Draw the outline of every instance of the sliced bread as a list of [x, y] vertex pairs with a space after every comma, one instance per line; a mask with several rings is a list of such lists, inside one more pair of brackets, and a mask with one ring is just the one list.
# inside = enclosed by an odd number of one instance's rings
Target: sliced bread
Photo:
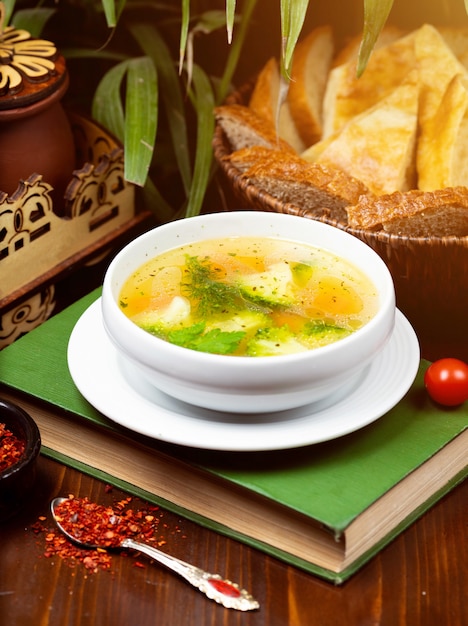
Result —
[[290, 84], [287, 99], [292, 117], [305, 145], [310, 146], [322, 137], [322, 120], [323, 98], [328, 78], [329, 71], [334, 51], [334, 43], [332, 30], [330, 26], [323, 26], [313, 30], [310, 34], [298, 43], [294, 53]]
[[331, 70], [324, 98], [323, 138], [326, 138], [343, 129], [346, 124], [353, 118], [374, 105], [394, 90], [415, 67], [415, 54], [414, 47], [416, 35], [415, 31], [373, 52], [365, 71], [359, 79], [356, 75], [356, 61], [352, 60]]
[[[332, 65], [334, 67], [357, 60], [362, 40], [362, 32], [360, 34], [350, 38], [336, 56], [333, 60]], [[373, 51], [388, 45], [394, 42], [398, 39], [404, 36], [408, 32], [401, 28], [390, 24], [386, 24], [380, 34], [373, 49]]]
[[464, 187], [443, 188], [430, 192], [419, 190], [411, 190], [404, 193], [396, 192], [378, 197], [366, 196], [361, 196], [357, 204], [347, 208], [349, 225], [356, 228], [378, 231], [383, 230], [397, 235], [417, 237], [438, 236], [468, 236], [468, 189]]
[[468, 70], [468, 29], [463, 27], [447, 26], [438, 26], [437, 29], [444, 39], [454, 54], [463, 66]]
[[288, 85], [281, 77], [277, 60], [275, 58], [271, 58], [262, 69], [257, 78], [249, 103], [249, 107], [253, 112], [267, 121], [276, 129], [279, 137], [286, 141], [295, 149], [297, 153], [301, 153], [306, 147], [297, 128], [291, 112], [289, 103], [287, 97]]
[[343, 223], [347, 221], [346, 206], [357, 203], [361, 195], [369, 193], [367, 187], [360, 181], [337, 169], [318, 164], [309, 164], [296, 155], [260, 147], [255, 147], [235, 152], [227, 157], [232, 164], [243, 172], [243, 176], [255, 186], [281, 201], [295, 205], [318, 217], [327, 216]]
[[385, 98], [369, 109], [349, 121], [333, 141], [324, 140], [325, 146], [315, 161], [331, 167], [335, 166], [363, 181], [374, 194], [384, 194], [397, 190], [404, 191], [415, 187], [415, 152], [418, 121], [418, 108], [419, 88], [417, 71], [413, 71], [403, 83], [397, 87]]
[[434, 117], [426, 121], [425, 131], [420, 140], [418, 150], [418, 187], [423, 190], [429, 191], [446, 187], [468, 186], [468, 82], [466, 77], [457, 74], [450, 82], [439, 107]]
[[295, 152], [292, 146], [278, 136], [272, 122], [261, 117], [249, 108], [245, 106], [237, 104], [231, 105], [223, 105], [215, 108], [215, 118], [225, 134], [233, 151], [254, 146], [265, 146], [270, 148], [287, 152]]
[[458, 60], [438, 30], [433, 25], [425, 24], [415, 32], [414, 48], [415, 58], [421, 84], [420, 120], [421, 132], [424, 132], [424, 125], [426, 121], [432, 119], [440, 105], [443, 96], [451, 80], [458, 74], [465, 75], [466, 71], [464, 67]]

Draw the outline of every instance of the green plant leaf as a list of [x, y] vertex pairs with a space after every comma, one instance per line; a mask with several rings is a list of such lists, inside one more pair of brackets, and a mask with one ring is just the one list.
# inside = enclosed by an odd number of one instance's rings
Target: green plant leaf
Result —
[[239, 25], [237, 29], [236, 34], [230, 46], [228, 55], [222, 76], [219, 82], [217, 90], [217, 103], [223, 102], [231, 88], [232, 78], [236, 69], [240, 56], [242, 52], [248, 29], [251, 23], [251, 17], [258, 0], [246, 0], [243, 6], [243, 10], [239, 21]]
[[193, 34], [200, 33], [208, 34], [217, 30], [225, 27], [226, 23], [226, 14], [218, 10], [210, 10], [204, 12], [199, 16], [192, 29], [191, 28]]
[[309, 3], [309, 0], [280, 0], [281, 25], [282, 37], [281, 72], [286, 77], [290, 77], [290, 72], [294, 50], [305, 20]]
[[236, 0], [226, 0], [226, 17], [227, 37], [229, 45], [232, 41], [232, 37], [234, 25], [235, 18]]
[[213, 111], [215, 104], [212, 86], [206, 73], [198, 66], [194, 64], [193, 71], [193, 88], [190, 93], [197, 115], [197, 136], [192, 186], [191, 186], [185, 217], [199, 215], [203, 201], [210, 176], [213, 158], [212, 143], [215, 122]]
[[361, 76], [365, 69], [378, 37], [384, 25], [392, 8], [394, 0], [364, 0], [364, 23], [363, 38], [360, 47], [357, 68], [357, 75]]
[[175, 217], [173, 208], [163, 197], [149, 176], [142, 191], [144, 205], [149, 208], [158, 219], [160, 223], [164, 223], [170, 221]]
[[[153, 153], [156, 135], [158, 108], [158, 87], [156, 70], [150, 58], [146, 57], [141, 57], [122, 62], [110, 69], [101, 80], [96, 90], [92, 105], [92, 114], [95, 119], [115, 135], [124, 144], [125, 160], [125, 180], [143, 186], [146, 180]], [[125, 113], [122, 103], [122, 87], [125, 76], [127, 80], [125, 102]]]
[[191, 83], [194, 60], [194, 42], [196, 35], [200, 33], [208, 34], [225, 26], [226, 14], [216, 10], [212, 10], [202, 13], [188, 34], [186, 54], [187, 60], [186, 59], [187, 83], [189, 87]]
[[115, 0], [101, 0], [102, 5], [106, 19], [107, 24], [110, 28], [114, 28], [117, 22], [116, 17], [116, 11]]
[[67, 58], [83, 59], [92, 58], [104, 60], [108, 60], [116, 62], [120, 62], [128, 60], [128, 55], [104, 49], [86, 48], [72, 47], [74, 48], [61, 48], [62, 54]]
[[186, 194], [189, 193], [192, 177], [186, 115], [180, 80], [170, 51], [157, 29], [151, 24], [138, 22], [129, 26], [130, 30], [145, 54], [151, 58], [157, 70], [159, 85], [159, 96], [163, 103], [166, 113], [175, 156]]
[[35, 8], [31, 9], [23, 9], [16, 12], [12, 20], [16, 28], [26, 30], [34, 37], [39, 37], [47, 21], [56, 13], [56, 9], [42, 8]]
[[2, 0], [3, 4], [0, 2], [0, 35], [4, 28], [9, 25], [10, 20], [14, 10], [16, 2], [16, 0]]
[[179, 73], [182, 73], [183, 66], [187, 47], [187, 43], [189, 27], [190, 19], [190, 0], [182, 0], [182, 14], [180, 32], [179, 57]]
[[125, 122], [124, 113], [121, 96], [121, 88], [122, 82], [127, 70], [128, 61], [124, 61], [110, 69], [103, 77], [97, 87], [94, 96], [92, 104], [92, 117], [115, 135], [123, 143], [125, 136]]
[[157, 74], [152, 60], [148, 57], [135, 58], [128, 62], [126, 95], [125, 102], [125, 129], [124, 140], [125, 162], [125, 179], [137, 185], [144, 186], [153, 154], [156, 136], [158, 109], [158, 87]]

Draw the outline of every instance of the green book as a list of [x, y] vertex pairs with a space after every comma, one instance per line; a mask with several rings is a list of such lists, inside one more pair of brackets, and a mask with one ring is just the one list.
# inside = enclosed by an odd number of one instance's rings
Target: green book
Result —
[[349, 577], [467, 475], [468, 423], [468, 405], [445, 410], [432, 404], [424, 390], [423, 374], [428, 363], [422, 360], [417, 377], [409, 392], [391, 411], [371, 424], [351, 434], [326, 442], [292, 449], [260, 452], [231, 452], [191, 448], [143, 436], [117, 424], [91, 406], [77, 389], [69, 373], [67, 362], [67, 345], [72, 330], [83, 313], [100, 295], [98, 289], [0, 352], [0, 396], [22, 406], [33, 415], [40, 428], [44, 454], [165, 507], [214, 530], [246, 543], [304, 570], [339, 584]]

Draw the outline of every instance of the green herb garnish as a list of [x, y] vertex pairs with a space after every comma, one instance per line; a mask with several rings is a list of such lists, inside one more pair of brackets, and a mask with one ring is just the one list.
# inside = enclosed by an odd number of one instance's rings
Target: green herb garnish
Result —
[[196, 310], [198, 317], [203, 317], [214, 313], [218, 313], [228, 309], [239, 308], [236, 304], [237, 300], [240, 299], [239, 292], [235, 286], [219, 281], [215, 271], [209, 263], [202, 261], [197, 257], [187, 255], [186, 259], [186, 263], [188, 271], [187, 281], [182, 283], [183, 292], [191, 299], [195, 302]]
[[322, 320], [311, 320], [305, 325], [304, 332], [306, 336], [317, 338], [317, 339], [333, 341], [339, 338], [349, 335], [352, 331], [340, 326], [329, 324]]
[[208, 353], [226, 355], [235, 352], [246, 333], [242, 331], [238, 331], [228, 332], [215, 328], [205, 332], [205, 323], [201, 322], [189, 327], [178, 329], [168, 333], [167, 338], [171, 343], [190, 349]]

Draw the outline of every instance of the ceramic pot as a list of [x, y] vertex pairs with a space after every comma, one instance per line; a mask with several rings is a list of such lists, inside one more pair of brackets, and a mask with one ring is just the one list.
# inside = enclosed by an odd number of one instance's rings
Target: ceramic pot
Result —
[[21, 458], [14, 464], [0, 472], [0, 523], [16, 515], [31, 499], [36, 480], [37, 468], [37, 460], [41, 447], [41, 438], [39, 429], [33, 418], [20, 407], [0, 398], [0, 421], [19, 439], [25, 441], [25, 449]]
[[[61, 101], [67, 90], [69, 81], [64, 58], [58, 54], [53, 43], [32, 38], [26, 31], [7, 28], [0, 38], [0, 44], [9, 54], [0, 66], [0, 191], [12, 196], [18, 187], [19, 183], [33, 174], [38, 174], [53, 187], [54, 212], [60, 213], [65, 190], [75, 168], [75, 149], [72, 131]], [[27, 56], [27, 64], [22, 60]], [[27, 71], [31, 65], [31, 75]]]

